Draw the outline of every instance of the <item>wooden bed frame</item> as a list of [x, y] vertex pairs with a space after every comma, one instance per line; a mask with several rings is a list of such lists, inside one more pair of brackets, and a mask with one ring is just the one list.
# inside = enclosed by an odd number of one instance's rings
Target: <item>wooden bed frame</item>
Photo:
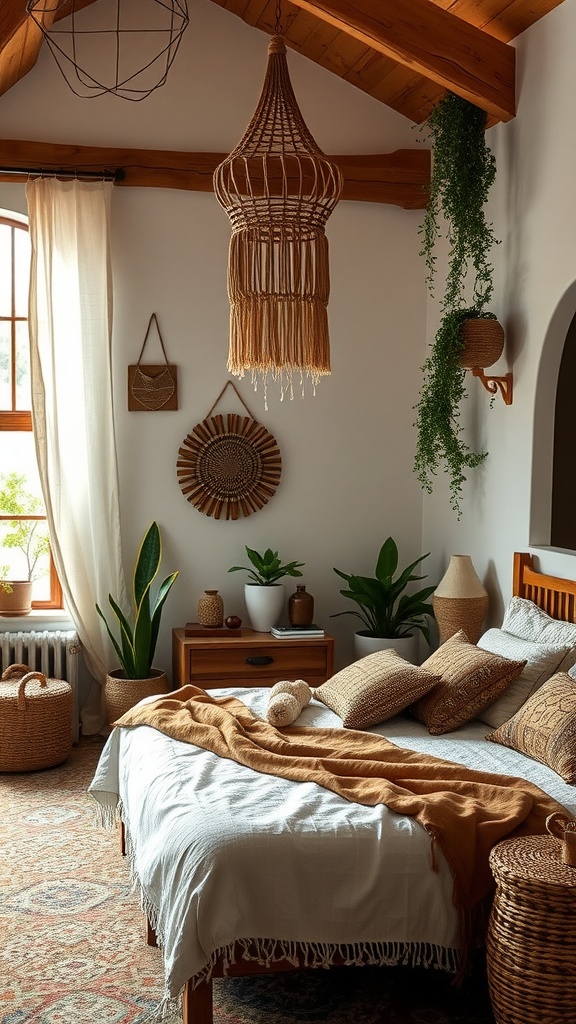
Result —
[[[513, 564], [513, 594], [531, 601], [553, 618], [576, 622], [576, 582], [540, 573], [534, 567], [534, 555], [515, 552]], [[222, 960], [217, 960], [210, 979], [202, 981], [193, 988], [193, 978], [186, 983], [183, 999], [183, 1024], [213, 1024], [213, 1001], [212, 978], [268, 974], [297, 969], [292, 962], [280, 960], [272, 962], [268, 968], [255, 961], [244, 960], [239, 949], [237, 963], [228, 965], [226, 970]], [[149, 945], [156, 945], [156, 936], [148, 921], [146, 927], [146, 940]], [[305, 960], [302, 952], [300, 965], [304, 967]], [[124, 840], [122, 836], [122, 844], [124, 853]]]

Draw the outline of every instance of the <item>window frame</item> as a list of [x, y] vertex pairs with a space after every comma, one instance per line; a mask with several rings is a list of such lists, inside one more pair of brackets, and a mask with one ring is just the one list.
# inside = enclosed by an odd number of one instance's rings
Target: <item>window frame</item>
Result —
[[[12, 410], [0, 410], [0, 431], [23, 432], [33, 432], [32, 414], [30, 410], [16, 410], [16, 326], [19, 322], [28, 324], [28, 316], [17, 316], [15, 311], [16, 295], [15, 254], [15, 230], [22, 230], [29, 232], [28, 223], [0, 212], [0, 225], [8, 225], [11, 229], [11, 316], [0, 315], [0, 323], [10, 323], [11, 396]], [[32, 610], [63, 610], [63, 593], [53, 560], [52, 551], [49, 552], [50, 600], [32, 602]], [[32, 520], [47, 521], [47, 516], [35, 515], [24, 516], [0, 514], [0, 522], [7, 521]]]

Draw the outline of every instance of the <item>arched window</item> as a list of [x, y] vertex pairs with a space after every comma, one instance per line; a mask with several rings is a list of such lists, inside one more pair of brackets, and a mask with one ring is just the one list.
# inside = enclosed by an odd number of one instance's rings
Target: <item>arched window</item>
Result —
[[62, 591], [51, 557], [45, 511], [38, 474], [32, 426], [28, 321], [28, 303], [30, 256], [30, 240], [26, 222], [0, 215], [0, 581], [33, 579], [32, 599], [34, 608], [62, 608]]

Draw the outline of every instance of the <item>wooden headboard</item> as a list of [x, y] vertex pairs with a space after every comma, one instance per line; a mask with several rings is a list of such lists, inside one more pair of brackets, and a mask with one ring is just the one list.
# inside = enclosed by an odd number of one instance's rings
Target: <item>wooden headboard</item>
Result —
[[554, 618], [566, 621], [576, 622], [576, 582], [562, 578], [543, 574], [534, 569], [534, 558], [531, 554], [515, 552], [514, 556], [513, 579], [513, 594], [531, 601]]

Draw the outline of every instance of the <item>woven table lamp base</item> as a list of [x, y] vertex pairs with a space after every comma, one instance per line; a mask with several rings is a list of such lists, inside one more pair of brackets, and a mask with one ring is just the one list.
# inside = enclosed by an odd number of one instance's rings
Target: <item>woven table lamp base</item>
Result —
[[471, 643], [477, 643], [481, 635], [483, 622], [488, 608], [488, 595], [476, 573], [469, 555], [453, 555], [445, 575], [438, 586], [432, 598], [435, 617], [438, 623], [440, 643], [443, 643], [458, 631], [463, 629]]

